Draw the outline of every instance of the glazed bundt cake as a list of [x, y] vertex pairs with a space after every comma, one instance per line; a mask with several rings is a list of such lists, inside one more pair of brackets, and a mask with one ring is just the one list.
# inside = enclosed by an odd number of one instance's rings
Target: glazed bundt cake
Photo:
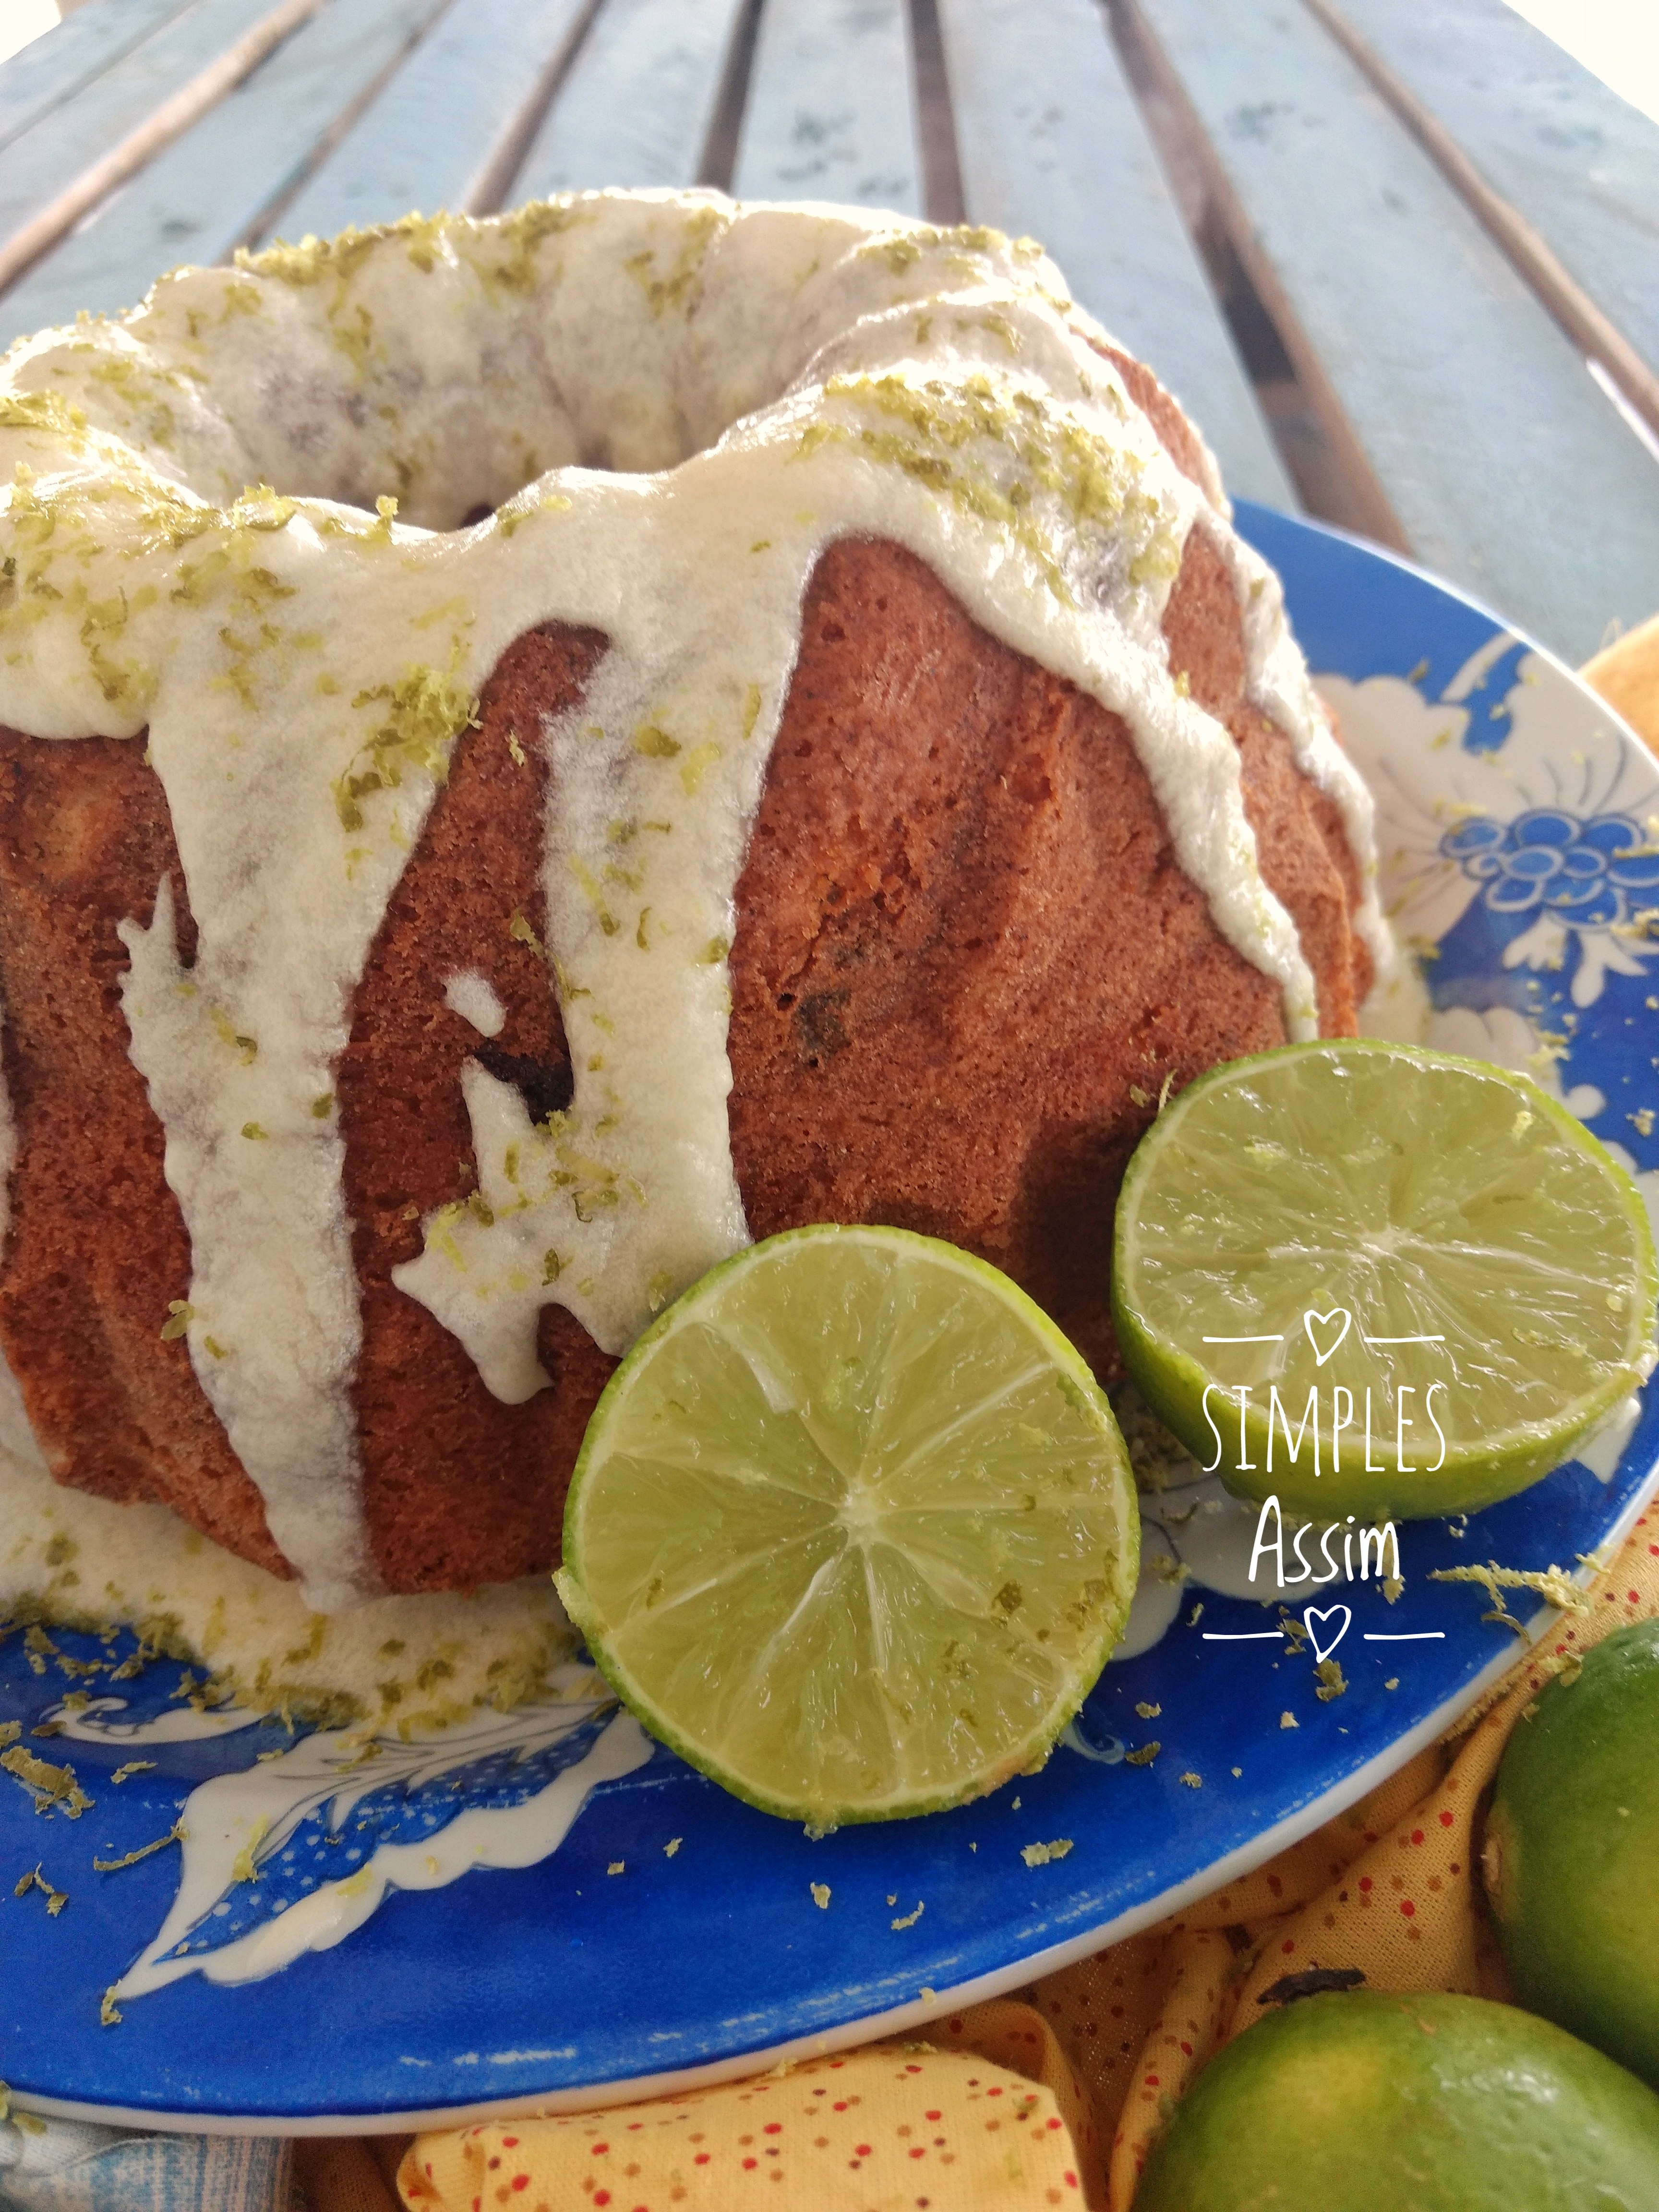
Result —
[[367, 1593], [459, 1590], [547, 1567], [582, 1428], [616, 1358], [665, 1302], [745, 1239], [816, 1219], [899, 1223], [961, 1243], [1012, 1273], [1110, 1376], [1107, 1253], [1118, 1175], [1164, 1092], [1219, 1060], [1317, 1032], [1347, 1033], [1389, 951], [1374, 896], [1368, 808], [1286, 635], [1277, 583], [1231, 531], [1212, 460], [1170, 398], [1066, 300], [1060, 276], [1030, 243], [825, 210], [743, 209], [712, 195], [598, 194], [482, 222], [418, 220], [165, 278], [138, 312], [26, 342], [1, 376], [0, 959], [10, 1170], [0, 1338], [37, 1446], [60, 1485], [173, 1512], [329, 1611]]

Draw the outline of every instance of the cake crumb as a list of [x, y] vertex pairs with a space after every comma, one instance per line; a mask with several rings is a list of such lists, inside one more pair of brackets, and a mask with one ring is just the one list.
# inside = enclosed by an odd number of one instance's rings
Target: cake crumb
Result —
[[1161, 1742], [1158, 1740], [1153, 1740], [1133, 1751], [1125, 1753], [1125, 1763], [1133, 1765], [1149, 1765], [1157, 1756], [1161, 1749]]
[[1139, 1701], [1134, 1709], [1137, 1716], [1145, 1721], [1161, 1717], [1161, 1704], [1144, 1701]]
[[156, 1765], [156, 1762], [147, 1760], [134, 1760], [118, 1767], [112, 1773], [111, 1779], [112, 1785], [118, 1785], [135, 1774], [145, 1771], [153, 1771]]
[[1012, 1801], [1011, 1809], [1018, 1810], [1021, 1807], [1021, 1798], [1017, 1795]]
[[896, 1931], [907, 1929], [915, 1924], [921, 1916], [925, 1909], [925, 1902], [919, 1902], [914, 1911], [906, 1916], [894, 1918], [890, 1923], [891, 1929]]
[[1193, 1789], [1202, 1788], [1202, 1778], [1195, 1772], [1188, 1771], [1183, 1772], [1179, 1778], [1182, 1784]]
[[1242, 1778], [1242, 1767], [1235, 1766], [1231, 1769], [1231, 1773], [1234, 1778]]
[[678, 1837], [670, 1840], [665, 1846], [665, 1856], [671, 1858], [677, 1854], [680, 1848], [683, 1838]]
[[1400, 1677], [1386, 1678], [1383, 1686], [1388, 1691], [1398, 1690]]
[[612, 1876], [622, 1875], [625, 1870], [625, 1861], [620, 1860], [608, 1863], [607, 1875]]
[[921, 1985], [919, 1990], [919, 1996], [923, 2003], [930, 2006], [937, 2002], [937, 1991], [929, 1985]]
[[830, 1885], [819, 1882], [813, 1882], [808, 1886], [814, 1903], [821, 1910], [828, 1910], [832, 1893]]
[[1287, 1710], [1281, 1713], [1279, 1726], [1281, 1730], [1298, 1729], [1299, 1725], [1293, 1714]]
[[1188, 1618], [1188, 1624], [1189, 1627], [1195, 1626], [1202, 1616], [1204, 1610], [1204, 1602], [1200, 1601], [1195, 1604]]
[[1315, 1692], [1320, 1701], [1328, 1703], [1346, 1693], [1348, 1686], [1340, 1664], [1333, 1656], [1318, 1661], [1316, 1670], [1320, 1679], [1320, 1686]]

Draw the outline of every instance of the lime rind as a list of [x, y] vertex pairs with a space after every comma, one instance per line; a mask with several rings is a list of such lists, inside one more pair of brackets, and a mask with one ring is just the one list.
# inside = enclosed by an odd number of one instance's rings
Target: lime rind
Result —
[[[1302, 1515], [1401, 1518], [1476, 1510], [1522, 1489], [1570, 1456], [1645, 1378], [1653, 1361], [1653, 1313], [1659, 1274], [1645, 1206], [1626, 1173], [1565, 1108], [1523, 1076], [1453, 1055], [1363, 1038], [1294, 1045], [1212, 1069], [1171, 1102], [1132, 1158], [1120, 1196], [1114, 1269], [1114, 1316], [1127, 1365], [1148, 1402], [1199, 1461], [1238, 1492]], [[1376, 1355], [1376, 1346], [1419, 1334], [1441, 1338], [1441, 1347]], [[1203, 1346], [1203, 1335], [1273, 1336], [1277, 1343]], [[1315, 1473], [1300, 1425], [1316, 1390]], [[1328, 1348], [1344, 1313], [1352, 1320], [1346, 1341]]]
[[560, 1594], [605, 1677], [644, 1725], [689, 1762], [760, 1809], [822, 1827], [944, 1810], [1036, 1768], [1080, 1705], [1121, 1632], [1138, 1571], [1138, 1521], [1127, 1458], [1108, 1401], [1080, 1357], [1042, 1310], [995, 1269], [956, 1249], [902, 1230], [826, 1225], [785, 1233], [720, 1264], [657, 1320], [613, 1376], [590, 1424], [567, 1504]]

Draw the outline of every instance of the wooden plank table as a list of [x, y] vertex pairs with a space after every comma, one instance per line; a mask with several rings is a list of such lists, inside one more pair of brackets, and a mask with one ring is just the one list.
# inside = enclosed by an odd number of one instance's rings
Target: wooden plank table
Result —
[[1418, 556], [1576, 659], [1659, 606], [1659, 131], [1495, 0], [1442, 0], [1431, 16], [1403, 0], [95, 0], [0, 70], [0, 311], [7, 339], [88, 311], [116, 312], [179, 259], [228, 260], [237, 248], [448, 206], [481, 213], [541, 193], [608, 185], [719, 185], [746, 197], [835, 199], [1036, 234], [1052, 250], [1084, 305], [1156, 366], [1205, 429], [1235, 490], [1291, 510], [1301, 506]]

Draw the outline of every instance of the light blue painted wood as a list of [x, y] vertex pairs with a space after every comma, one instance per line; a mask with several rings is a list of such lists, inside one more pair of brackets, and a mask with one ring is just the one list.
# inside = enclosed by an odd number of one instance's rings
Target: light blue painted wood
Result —
[[903, 0], [768, 0], [757, 42], [732, 186], [738, 198], [792, 200], [811, 199], [890, 209], [915, 216], [922, 213], [921, 155], [916, 137], [914, 63]]
[[280, 231], [287, 238], [332, 234], [345, 227], [393, 220], [411, 210], [459, 209], [486, 156], [544, 69], [564, 48], [581, 21], [586, 0], [461, 0], [425, 39], [281, 216]]
[[1140, 0], [1141, 9], [1179, 76], [1237, 195], [1254, 242], [1304, 329], [1417, 556], [1576, 661], [1596, 650], [1611, 620], [1631, 625], [1659, 605], [1659, 466], [1593, 384], [1581, 358], [1466, 207], [1327, 33], [1292, 0]]
[[198, 0], [66, 101], [50, 108], [33, 125], [0, 149], [0, 238], [9, 236], [70, 185], [82, 172], [146, 120], [155, 107], [190, 82], [269, 13], [274, 0]]
[[1198, 258], [1164, 180], [1161, 168], [1094, 0], [938, 0], [969, 220], [1038, 238], [1062, 269], [1076, 298], [1133, 353], [1146, 360], [1190, 412], [1216, 453], [1231, 490], [1293, 512], [1299, 505]]
[[684, 186], [694, 183], [716, 104], [741, 0], [608, 0], [531, 148], [511, 195], [517, 199], [608, 186]]
[[79, 309], [112, 313], [137, 301], [157, 276], [181, 262], [211, 263], [225, 260], [284, 189], [296, 182], [331, 123], [366, 93], [438, 12], [443, 0], [326, 0], [322, 10], [275, 52], [237, 88], [26, 276], [0, 302], [0, 340], [73, 319]]
[[[1438, 0], [1427, 10], [1416, 0], [1340, 0], [1341, 12], [1457, 143], [1489, 182], [1527, 218], [1580, 284], [1656, 369], [1659, 369], [1659, 125], [1632, 106], [1499, 0]], [[1632, 22], [1652, 9], [1653, 0], [1631, 0]]]
[[94, 0], [0, 66], [0, 147], [3, 147], [60, 104], [72, 97], [140, 45], [159, 26], [181, 13], [191, 0]]

